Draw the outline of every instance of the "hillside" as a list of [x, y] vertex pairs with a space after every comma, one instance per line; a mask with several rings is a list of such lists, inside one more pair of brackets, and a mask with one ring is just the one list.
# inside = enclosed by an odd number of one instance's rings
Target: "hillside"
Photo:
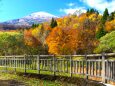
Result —
[[29, 28], [32, 26], [21, 25], [17, 25], [7, 24], [0, 24], [0, 30], [12, 30], [23, 29], [26, 28], [24, 29]]
[[[115, 12], [113, 12], [109, 14], [108, 9], [105, 9], [103, 15], [99, 14], [100, 13], [96, 10], [94, 9], [90, 9], [85, 13], [83, 13], [79, 15], [78, 16], [74, 14], [72, 15], [65, 16], [61, 18], [55, 19], [52, 20], [50, 24], [49, 23], [45, 23], [41, 24], [37, 27], [29, 29], [24, 31], [25, 41], [26, 39], [25, 43], [30, 46], [37, 46], [40, 44], [42, 44], [47, 51], [51, 54], [81, 54], [90, 53], [94, 53], [96, 46], [97, 48], [100, 43], [100, 41], [99, 39], [104, 36], [108, 33], [109, 33], [115, 30]], [[112, 51], [106, 50], [107, 51], [102, 51], [99, 53], [104, 52], [114, 52]]]
[[17, 25], [30, 26], [33, 24], [36, 24], [50, 21], [52, 18], [58, 18], [58, 17], [49, 13], [45, 12], [37, 12], [33, 13], [22, 18], [18, 19], [16, 19], [4, 22], [1, 24], [10, 25]]

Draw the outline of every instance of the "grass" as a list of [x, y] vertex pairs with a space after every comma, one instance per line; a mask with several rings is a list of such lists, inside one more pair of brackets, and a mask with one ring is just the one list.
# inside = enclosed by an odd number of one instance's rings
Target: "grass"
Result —
[[[16, 83], [20, 84], [24, 84], [26, 86], [84, 86], [84, 84], [90, 84], [90, 86], [104, 86], [100, 84], [97, 84], [93, 82], [88, 81], [88, 83], [84, 78], [83, 80], [84, 76], [82, 75], [74, 75], [71, 77], [70, 78], [70, 74], [62, 73], [56, 73], [56, 76], [53, 76], [53, 72], [43, 71], [40, 72], [40, 75], [36, 73], [39, 71], [33, 70], [27, 70], [27, 72], [28, 73], [24, 74], [24, 70], [16, 69], [17, 73], [14, 73], [14, 69], [12, 68], [8, 68], [7, 70], [9, 71], [5, 73], [1, 72], [3, 73], [0, 73], [0, 86], [1, 86], [1, 82], [5, 81], [6, 83], [9, 82], [14, 82], [16, 85]], [[5, 70], [5, 68], [0, 68], [0, 70]]]
[[[15, 72], [15, 69], [13, 68], [7, 68], [7, 71], [5, 67], [0, 67], [0, 70], [3, 70], [3, 72], [6, 71], [4, 72], [8, 71], [6, 72], [12, 72], [10, 73]], [[43, 75], [53, 75], [54, 73], [55, 72], [45, 71], [40, 71], [40, 74]], [[56, 76], [63, 76], [70, 77], [70, 74], [69, 73], [65, 73], [61, 72], [62, 73], [56, 72]], [[38, 74], [38, 71], [36, 70], [26, 70], [26, 73]], [[85, 76], [76, 74], [72, 74], [72, 77], [85, 78]], [[24, 69], [16, 68], [16, 72], [24, 73], [25, 72]]]
[[30, 77], [29, 78], [24, 76], [20, 76], [17, 74], [13, 74], [9, 73], [11, 74], [7, 73], [1, 73], [0, 75], [0, 79], [5, 80], [16, 80], [16, 81], [24, 83], [25, 85], [32, 86], [60, 86], [60, 83], [58, 82], [53, 82], [45, 80], [42, 80]]
[[19, 32], [13, 31], [0, 31], [0, 36], [2, 34], [6, 34], [15, 35], [19, 34]]
[[30, 77], [29, 78], [22, 75], [22, 76], [17, 75], [19, 74], [7, 73], [0, 73], [0, 79], [5, 80], [15, 80], [21, 82], [22, 82], [27, 85], [34, 86], [39, 86], [37, 85], [42, 86], [59, 86], [59, 83], [49, 81], [45, 80], [42, 80]]
[[115, 60], [115, 57], [109, 57], [108, 60]]
[[[10, 73], [0, 73], [0, 81], [2, 80], [3, 81], [5, 80], [7, 84], [8, 80], [9, 82], [11, 81], [15, 82], [15, 86], [17, 86], [16, 82], [19, 84], [17, 85], [24, 84], [21, 86], [25, 85], [23, 86], [86, 86], [87, 83], [87, 86], [103, 86], [102, 84], [98, 84], [95, 82], [88, 81], [88, 83], [86, 80], [79, 78], [77, 78], [73, 77], [73, 78], [61, 76], [54, 76], [56, 77], [49, 75], [43, 75], [31, 74], [29, 73], [25, 75], [22, 73], [16, 73], [18, 74]], [[0, 82], [0, 86], [1, 86], [1, 82]], [[4, 84], [3, 86], [5, 86]]]
[[[36, 77], [37, 75], [32, 74], [34, 75], [31, 74], [31, 77], [29, 74], [25, 76], [24, 75], [20, 73], [16, 74], [12, 73], [0, 73], [0, 80], [14, 80], [22, 83], [28, 86], [77, 86], [71, 83], [63, 82], [62, 82], [58, 80], [55, 80], [54, 77], [47, 75], [43, 76], [45, 75], [40, 75], [38, 76], [39, 78]], [[57, 77], [63, 80], [66, 78], [63, 78]]]

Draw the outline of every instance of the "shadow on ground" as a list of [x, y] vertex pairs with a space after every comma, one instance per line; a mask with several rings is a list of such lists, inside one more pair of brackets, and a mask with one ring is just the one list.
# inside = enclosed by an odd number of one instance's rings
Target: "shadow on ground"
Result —
[[0, 80], [0, 86], [28, 86], [23, 83], [15, 80], [14, 80]]
[[[37, 74], [34, 74], [30, 73], [32, 74], [28, 73], [26, 74], [22, 73], [18, 73], [19, 76], [23, 76], [29, 78], [33, 78], [42, 80], [55, 81], [53, 82], [57, 81], [68, 84], [73, 84], [70, 86], [106, 86], [104, 85], [103, 84], [92, 80], [88, 80], [81, 78], [72, 77], [62, 76], [57, 76], [47, 75], [43, 75], [39, 74], [41, 75]], [[65, 85], [63, 86], [67, 86], [69, 85]]]

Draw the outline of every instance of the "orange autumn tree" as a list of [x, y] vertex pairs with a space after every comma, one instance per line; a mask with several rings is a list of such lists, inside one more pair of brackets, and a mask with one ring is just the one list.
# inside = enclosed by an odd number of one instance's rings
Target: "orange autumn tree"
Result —
[[32, 30], [32, 36], [34, 37], [41, 42], [42, 45], [45, 45], [45, 40], [48, 35], [52, 29], [53, 28], [49, 28], [51, 27], [46, 23], [42, 24], [39, 24], [39, 26], [33, 29]]
[[77, 44], [76, 49], [76, 53], [79, 54], [80, 53], [81, 54], [88, 53], [92, 53], [93, 50], [96, 46], [98, 42], [96, 38], [95, 37], [96, 27], [96, 23], [91, 21], [92, 20], [86, 19], [77, 29], [77, 39], [76, 46]]
[[92, 17], [92, 15], [88, 17], [87, 16], [84, 12], [82, 15], [81, 13], [81, 15], [77, 17], [77, 16], [72, 19], [71, 23], [71, 27], [72, 25], [75, 30], [76, 28], [76, 52], [75, 50], [74, 54], [83, 54], [87, 52], [88, 53], [93, 53], [93, 49], [97, 46], [98, 42], [96, 38], [95, 37], [96, 33], [95, 35], [96, 31], [96, 27], [98, 23], [99, 20], [95, 18], [100, 17], [98, 15], [94, 15], [94, 13]]
[[113, 21], [108, 21], [105, 23], [105, 27], [106, 31], [111, 32], [113, 30], [115, 30], [115, 20], [111, 20]]
[[73, 54], [73, 53], [76, 49], [76, 30], [68, 27], [62, 27], [64, 28], [60, 27], [56, 27], [56, 29], [55, 27], [46, 39], [46, 42], [49, 48], [49, 53], [53, 54], [57, 54], [55, 55], [60, 54]]
[[35, 38], [32, 34], [32, 29], [28, 29], [30, 30], [25, 30], [24, 33], [24, 37], [25, 45], [31, 46], [34, 47], [38, 46], [40, 44], [39, 40]]
[[[87, 17], [86, 14], [82, 14], [82, 15], [78, 17], [80, 18], [76, 17], [78, 16], [74, 17], [74, 19], [70, 16], [69, 15], [70, 22], [67, 19], [67, 17], [62, 19], [66, 19], [61, 22], [65, 22], [63, 23], [59, 26], [53, 29], [51, 33], [49, 35], [46, 40], [46, 42], [49, 48], [49, 53], [54, 54], [77, 54], [82, 53], [82, 54], [88, 51], [88, 53], [91, 53], [95, 47], [97, 43], [95, 36], [96, 31], [96, 27], [97, 23], [95, 19], [95, 21]], [[66, 22], [67, 22], [69, 23], [68, 26]]]

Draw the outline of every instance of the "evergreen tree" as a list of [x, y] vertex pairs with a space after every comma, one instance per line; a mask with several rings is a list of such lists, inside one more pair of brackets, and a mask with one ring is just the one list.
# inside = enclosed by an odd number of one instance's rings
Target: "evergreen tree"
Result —
[[105, 23], [109, 17], [109, 13], [107, 8], [106, 8], [101, 19], [100, 25], [100, 29], [99, 30], [96, 34], [96, 38], [98, 39], [104, 36], [105, 34], [106, 36], [107, 31], [106, 33], [105, 27]]
[[98, 15], [99, 13], [96, 9], [92, 8], [90, 9], [88, 9], [86, 13], [87, 13], [87, 17], [88, 16], [92, 14], [95, 13]]
[[91, 9], [87, 9], [87, 13], [89, 13], [89, 10]]
[[107, 20], [109, 16], [109, 13], [107, 8], [106, 8], [103, 14], [103, 16], [101, 20], [102, 24], [106, 24], [105, 23]]
[[89, 12], [91, 13], [95, 13], [95, 9], [91, 8]]
[[96, 34], [96, 38], [99, 39], [105, 35], [106, 35], [107, 32], [105, 30], [103, 25], [101, 25], [100, 29]]
[[35, 24], [32, 24], [32, 28], [36, 27], [35, 26]]
[[57, 22], [53, 17], [51, 21], [50, 27], [53, 28], [57, 26]]
[[32, 24], [32, 28], [35, 28], [39, 26], [39, 24]]
[[58, 26], [57, 25], [57, 21], [55, 19], [54, 23], [54, 27]]
[[109, 17], [109, 21], [114, 20], [115, 18], [115, 11], [111, 13]]

